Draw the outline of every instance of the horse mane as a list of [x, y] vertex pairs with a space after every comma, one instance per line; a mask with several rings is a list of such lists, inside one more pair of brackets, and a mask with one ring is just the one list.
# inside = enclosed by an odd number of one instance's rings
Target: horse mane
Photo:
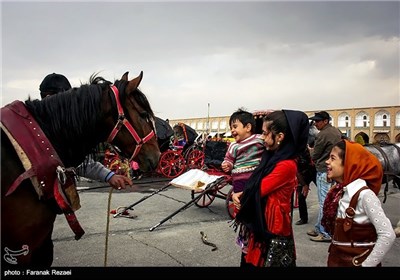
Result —
[[[99, 130], [99, 120], [104, 119], [104, 114], [101, 109], [102, 92], [112, 83], [93, 74], [90, 79], [88, 84], [83, 84], [79, 87], [75, 87], [65, 92], [61, 92], [55, 95], [49, 96], [42, 100], [26, 100], [25, 104], [27, 108], [36, 120], [54, 147], [66, 166], [76, 166], [83, 162], [87, 154], [95, 154], [97, 150], [97, 143], [101, 142], [100, 136], [95, 132]], [[75, 159], [69, 162], [65, 159]]]
[[[65, 166], [77, 166], [84, 161], [87, 155], [91, 155], [94, 159], [99, 149], [99, 144], [108, 136], [99, 134], [102, 129], [102, 120], [109, 116], [102, 112], [102, 92], [108, 91], [111, 99], [115, 100], [109, 89], [111, 82], [98, 75], [98, 73], [94, 73], [89, 77], [89, 82], [78, 87], [71, 88], [70, 90], [49, 96], [42, 100], [26, 100], [25, 104], [27, 108], [36, 120], [52, 144], [62, 160]], [[136, 101], [146, 112], [146, 117], [155, 120], [155, 117], [147, 98], [141, 90], [137, 88], [132, 95]], [[119, 89], [121, 105], [125, 109], [125, 89], [128, 83], [126, 80], [115, 80], [114, 85]], [[117, 107], [114, 105], [111, 113], [117, 117]]]

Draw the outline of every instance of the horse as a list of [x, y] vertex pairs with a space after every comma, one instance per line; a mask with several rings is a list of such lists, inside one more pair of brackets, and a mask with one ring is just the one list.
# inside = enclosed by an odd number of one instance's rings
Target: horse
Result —
[[83, 235], [84, 231], [75, 216], [75, 211], [80, 208], [75, 182], [74, 168], [81, 164], [90, 155], [95, 152], [100, 143], [107, 142], [114, 146], [122, 156], [136, 160], [143, 171], [153, 170], [157, 167], [160, 155], [155, 129], [155, 117], [147, 98], [138, 87], [143, 77], [143, 71], [135, 79], [129, 80], [127, 71], [121, 78], [113, 83], [93, 73], [88, 83], [40, 100], [15, 101], [1, 108], [1, 246], [3, 267], [29, 266], [34, 267], [50, 267], [53, 261], [53, 249], [52, 234], [56, 216], [63, 213], [77, 240]]

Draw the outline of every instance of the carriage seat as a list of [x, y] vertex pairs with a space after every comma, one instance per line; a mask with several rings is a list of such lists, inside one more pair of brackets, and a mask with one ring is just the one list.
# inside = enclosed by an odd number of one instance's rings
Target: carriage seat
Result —
[[215, 141], [207, 141], [205, 147], [205, 155], [204, 164], [209, 167], [213, 167], [219, 169], [221, 169], [221, 165], [223, 161], [229, 145], [227, 142]]

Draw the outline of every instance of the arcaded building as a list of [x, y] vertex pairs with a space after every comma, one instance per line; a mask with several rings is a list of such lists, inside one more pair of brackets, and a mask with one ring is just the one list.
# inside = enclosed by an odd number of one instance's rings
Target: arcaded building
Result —
[[[343, 134], [354, 141], [374, 144], [372, 143], [386, 142], [395, 143], [400, 142], [400, 106], [386, 106], [383, 107], [345, 108], [347, 109], [324, 110], [331, 115], [331, 124], [339, 128]], [[230, 131], [229, 126], [229, 116], [212, 116], [203, 118], [192, 118], [169, 120], [172, 127], [180, 121], [193, 128], [199, 133], [205, 133], [213, 135], [223, 135]], [[309, 117], [313, 116], [316, 111], [304, 111]]]

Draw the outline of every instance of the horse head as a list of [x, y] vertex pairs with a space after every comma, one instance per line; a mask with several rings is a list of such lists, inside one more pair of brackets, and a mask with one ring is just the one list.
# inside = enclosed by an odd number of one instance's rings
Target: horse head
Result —
[[[114, 114], [107, 119], [108, 125], [112, 129], [107, 140], [110, 144], [117, 146], [123, 155], [129, 159], [137, 161], [142, 171], [154, 170], [158, 164], [160, 154], [156, 134], [155, 117], [147, 98], [138, 87], [143, 77], [143, 72], [138, 76], [132, 80], [128, 80], [128, 72], [126, 72], [119, 81], [118, 79], [111, 88], [116, 105], [118, 115]], [[105, 107], [110, 106], [108, 102], [103, 102]], [[111, 110], [116, 108], [106, 108], [103, 110]]]

